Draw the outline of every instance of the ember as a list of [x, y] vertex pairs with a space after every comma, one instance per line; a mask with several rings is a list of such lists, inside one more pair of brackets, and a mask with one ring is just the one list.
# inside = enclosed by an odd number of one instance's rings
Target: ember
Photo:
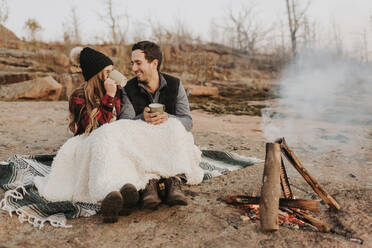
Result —
[[286, 222], [294, 223], [300, 226], [303, 226], [308, 225], [305, 222], [298, 219], [292, 214], [286, 213], [287, 212], [283, 212], [279, 214], [279, 224], [282, 225]]
[[[227, 203], [238, 206], [237, 208], [245, 212], [245, 216], [249, 218], [251, 221], [260, 220], [260, 216], [259, 197], [248, 197], [249, 198], [253, 199], [252, 202], [258, 202], [255, 204], [246, 204], [247, 201], [247, 196], [237, 196], [229, 195], [226, 199]], [[296, 217], [295, 213], [287, 208], [280, 207], [278, 217], [278, 224], [281, 225], [285, 224], [286, 222], [296, 224], [300, 227], [309, 225], [307, 223]], [[302, 210], [297, 210], [304, 213], [308, 211]], [[316, 201], [308, 200], [318, 204], [320, 204]], [[317, 211], [317, 208], [312, 208], [312, 210]], [[282, 203], [283, 206], [286, 203]]]
[[244, 211], [245, 211], [246, 215], [248, 216], [250, 220], [259, 220], [260, 216], [259, 215], [259, 207], [258, 205], [250, 204], [251, 205], [246, 205], [238, 206], [238, 208]]
[[[287, 222], [287, 223], [291, 223], [296, 224], [299, 226], [305, 226], [308, 224], [303, 221], [297, 218], [296, 217], [295, 215], [288, 213], [284, 211], [280, 211], [278, 217], [279, 225], [282, 225]], [[253, 221], [261, 219], [260, 218], [259, 209], [259, 205], [257, 204], [247, 204], [249, 205], [244, 205], [238, 206], [238, 210], [239, 209], [243, 210], [248, 218]]]

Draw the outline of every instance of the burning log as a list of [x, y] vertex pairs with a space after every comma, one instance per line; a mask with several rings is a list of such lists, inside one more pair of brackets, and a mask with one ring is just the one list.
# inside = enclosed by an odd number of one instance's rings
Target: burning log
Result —
[[279, 229], [278, 221], [278, 217], [279, 199], [281, 193], [280, 188], [280, 176], [281, 156], [280, 145], [277, 143], [266, 143], [266, 153], [264, 169], [263, 178], [263, 184], [261, 189], [260, 208], [260, 216], [261, 228], [263, 232], [270, 231], [275, 231]]
[[323, 188], [309, 173], [304, 167], [298, 159], [294, 153], [288, 146], [284, 138], [282, 138], [276, 141], [280, 146], [283, 153], [289, 161], [303, 177], [313, 189], [319, 196], [322, 199], [333, 209], [340, 210], [340, 206], [333, 197], [328, 194]]
[[326, 223], [311, 216], [305, 213], [297, 211], [293, 209], [282, 209], [289, 213], [294, 215], [299, 219], [317, 228], [320, 232], [324, 232], [327, 233], [331, 231], [331, 230], [330, 226]]
[[[295, 208], [312, 211], [313, 212], [319, 212], [319, 202], [314, 200], [294, 199], [280, 198], [279, 201], [279, 206], [282, 207]], [[235, 205], [242, 206], [246, 205], [259, 204], [260, 200], [260, 197], [255, 197], [240, 195], [230, 195], [226, 197], [226, 202], [229, 204]]]

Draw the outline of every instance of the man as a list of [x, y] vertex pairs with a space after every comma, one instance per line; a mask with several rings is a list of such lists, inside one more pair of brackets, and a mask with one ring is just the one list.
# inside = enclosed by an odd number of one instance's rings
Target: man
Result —
[[[160, 72], [160, 68], [162, 61], [162, 53], [160, 47], [155, 43], [148, 41], [142, 41], [133, 45], [131, 57], [132, 71], [137, 75], [133, 79], [129, 80], [123, 90], [123, 95], [120, 118], [123, 119], [141, 119], [153, 125], [158, 125], [164, 122], [169, 118], [177, 118], [183, 125], [187, 131], [191, 131], [193, 125], [187, 96], [180, 79]], [[145, 208], [156, 209], [161, 202], [158, 191], [165, 194], [162, 200], [169, 205], [187, 205], [186, 198], [180, 190], [180, 182], [178, 178], [172, 177], [161, 181], [155, 180], [151, 180], [143, 192], [142, 191], [143, 204]], [[151, 113], [148, 105], [155, 102], [165, 104], [165, 109], [164, 113]]]
[[[162, 53], [160, 47], [155, 43], [147, 41], [142, 41], [133, 45], [131, 58], [132, 70], [137, 76], [129, 81], [124, 89], [124, 94], [122, 104], [122, 110], [120, 118], [127, 119], [141, 119], [149, 123], [157, 125], [162, 123], [168, 119], [168, 117], [175, 118], [181, 121], [187, 131], [191, 131], [192, 127], [192, 118], [190, 112], [189, 103], [184, 89], [180, 80], [177, 78], [160, 72], [160, 68], [162, 61]], [[149, 113], [150, 109], [146, 106], [154, 102], [158, 102], [164, 104], [166, 108], [164, 114], [154, 113]]]

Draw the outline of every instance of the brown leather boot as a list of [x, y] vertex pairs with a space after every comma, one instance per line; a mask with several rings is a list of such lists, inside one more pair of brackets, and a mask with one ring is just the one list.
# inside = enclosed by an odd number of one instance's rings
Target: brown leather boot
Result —
[[165, 200], [165, 203], [170, 206], [179, 205], [187, 205], [187, 199], [183, 193], [181, 191], [181, 185], [180, 187], [181, 182], [180, 179], [179, 179], [175, 177], [170, 177], [172, 178], [167, 178], [164, 183], [165, 183], [165, 187], [167, 192], [167, 196]]
[[146, 187], [142, 192], [142, 196], [143, 208], [148, 209], [156, 210], [159, 205], [161, 202], [161, 201], [158, 194], [157, 187], [158, 180], [154, 179], [153, 179], [151, 180], [150, 180]]
[[123, 199], [119, 191], [113, 191], [106, 196], [102, 202], [101, 209], [101, 210], [103, 217], [103, 222], [106, 223], [113, 223], [117, 222], [118, 218], [119, 211], [122, 209], [123, 203]]
[[123, 199], [123, 203], [122, 208], [119, 213], [119, 215], [123, 216], [127, 216], [128, 215], [134, 211], [138, 205], [139, 199], [139, 193], [134, 185], [130, 184], [125, 184], [120, 190], [121, 195]]

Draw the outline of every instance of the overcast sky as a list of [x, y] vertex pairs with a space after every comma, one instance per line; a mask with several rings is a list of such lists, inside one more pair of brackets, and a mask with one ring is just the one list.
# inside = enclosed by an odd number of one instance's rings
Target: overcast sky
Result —
[[[260, 19], [268, 25], [279, 22], [279, 20], [286, 21], [285, 10], [285, 0], [261, 0], [257, 1], [221, 0], [142, 0], [133, 1], [115, 0], [117, 13], [123, 13], [126, 9], [131, 18], [131, 32], [136, 29], [135, 21], [141, 20], [152, 19], [169, 26], [177, 19], [182, 20], [194, 34], [199, 34], [203, 39], [208, 40], [208, 34], [210, 27], [210, 23], [212, 19], [221, 23], [228, 7], [238, 10], [242, 2], [256, 2]], [[78, 14], [84, 42], [93, 41], [94, 36], [106, 34], [105, 25], [99, 17], [97, 13], [103, 13], [104, 5], [104, 0], [8, 0], [9, 8], [9, 19], [5, 26], [11, 29], [19, 37], [25, 36], [24, 23], [29, 18], [35, 18], [43, 28], [41, 36], [44, 41], [61, 40], [63, 36], [62, 24], [69, 18], [71, 7], [75, 7]], [[352, 45], [360, 36], [364, 29], [372, 33], [370, 18], [372, 11], [372, 0], [313, 0], [308, 10], [309, 19], [315, 20], [323, 28], [329, 27], [332, 22], [336, 23], [348, 45]], [[305, 0], [299, 2], [306, 2]]]

